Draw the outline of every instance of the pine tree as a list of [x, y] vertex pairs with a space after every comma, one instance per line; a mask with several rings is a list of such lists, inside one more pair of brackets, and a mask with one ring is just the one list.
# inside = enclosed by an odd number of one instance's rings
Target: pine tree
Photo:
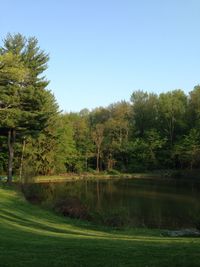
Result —
[[49, 107], [49, 98], [50, 92], [46, 90], [48, 82], [41, 74], [46, 70], [49, 57], [40, 49], [36, 38], [32, 37], [27, 39], [20, 34], [12, 35], [9, 34], [4, 41], [4, 46], [0, 48], [0, 120], [1, 134], [8, 136], [8, 182], [12, 182], [12, 175], [14, 152], [14, 145], [16, 137], [20, 138], [26, 135], [32, 136], [37, 135], [40, 131], [46, 127], [50, 117], [57, 112], [57, 106], [54, 101], [51, 101], [51, 105]]

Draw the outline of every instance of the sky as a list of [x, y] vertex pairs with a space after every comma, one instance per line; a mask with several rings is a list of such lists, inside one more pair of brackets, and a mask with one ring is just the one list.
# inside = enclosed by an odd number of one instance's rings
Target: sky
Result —
[[200, 84], [200, 0], [194, 0], [59, 0], [0, 0], [1, 7], [0, 24], [0, 46], [8, 32], [13, 34], [18, 32], [28, 37], [33, 35], [38, 39], [40, 47], [51, 56], [45, 76], [50, 80], [49, 88], [54, 93], [61, 110], [68, 112], [73, 111], [79, 111], [84, 108], [92, 109], [99, 106], [106, 106], [112, 103], [123, 100], [129, 101], [134, 90], [141, 90], [158, 93], [169, 91], [175, 89], [182, 89], [187, 93], [191, 91], [195, 85]]

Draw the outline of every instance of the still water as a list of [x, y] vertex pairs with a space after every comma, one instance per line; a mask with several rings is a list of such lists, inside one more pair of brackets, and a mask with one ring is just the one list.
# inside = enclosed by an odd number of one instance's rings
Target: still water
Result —
[[38, 184], [31, 185], [31, 191], [36, 193], [41, 204], [51, 206], [60, 199], [64, 199], [67, 197], [74, 197], [86, 206], [94, 219], [99, 220], [104, 223], [120, 225], [138, 226], [162, 228], [175, 229], [179, 228], [194, 227], [200, 222], [200, 183], [191, 181], [169, 180], [147, 179], [113, 179], [109, 180], [99, 180], [95, 181], [89, 180], [60, 183]]

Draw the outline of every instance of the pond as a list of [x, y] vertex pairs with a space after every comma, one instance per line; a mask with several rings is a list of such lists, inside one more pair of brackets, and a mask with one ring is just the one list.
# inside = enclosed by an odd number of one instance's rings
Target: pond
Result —
[[[84, 218], [84, 216], [79, 216], [79, 212], [84, 215], [84, 212], [89, 214], [88, 218], [96, 222], [114, 226], [133, 226], [140, 227], [163, 228], [173, 229], [194, 227], [200, 223], [200, 183], [189, 180], [185, 181], [170, 179], [171, 180], [153, 179], [126, 179], [97, 180], [83, 180], [71, 182], [59, 183], [31, 184], [25, 186], [24, 191], [27, 198], [34, 202], [38, 202], [42, 205], [54, 208], [58, 207], [59, 203], [70, 206], [71, 214], [68, 211], [68, 216]], [[69, 201], [70, 197], [74, 201]]]

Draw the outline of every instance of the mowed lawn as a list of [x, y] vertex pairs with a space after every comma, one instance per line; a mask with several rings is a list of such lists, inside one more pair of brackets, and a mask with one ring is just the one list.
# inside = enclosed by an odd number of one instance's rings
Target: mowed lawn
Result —
[[126, 230], [113, 230], [108, 228], [96, 227], [86, 222], [82, 222], [75, 220], [67, 219], [33, 205], [27, 202], [20, 193], [1, 184], [0, 189], [0, 267], [41, 267], [65, 267], [90, 267], [99, 266], [103, 267], [110, 266], [116, 267], [125, 266], [159, 267], [190, 266], [200, 266], [200, 238], [170, 238], [161, 236], [161, 231], [157, 230], [138, 229]]

